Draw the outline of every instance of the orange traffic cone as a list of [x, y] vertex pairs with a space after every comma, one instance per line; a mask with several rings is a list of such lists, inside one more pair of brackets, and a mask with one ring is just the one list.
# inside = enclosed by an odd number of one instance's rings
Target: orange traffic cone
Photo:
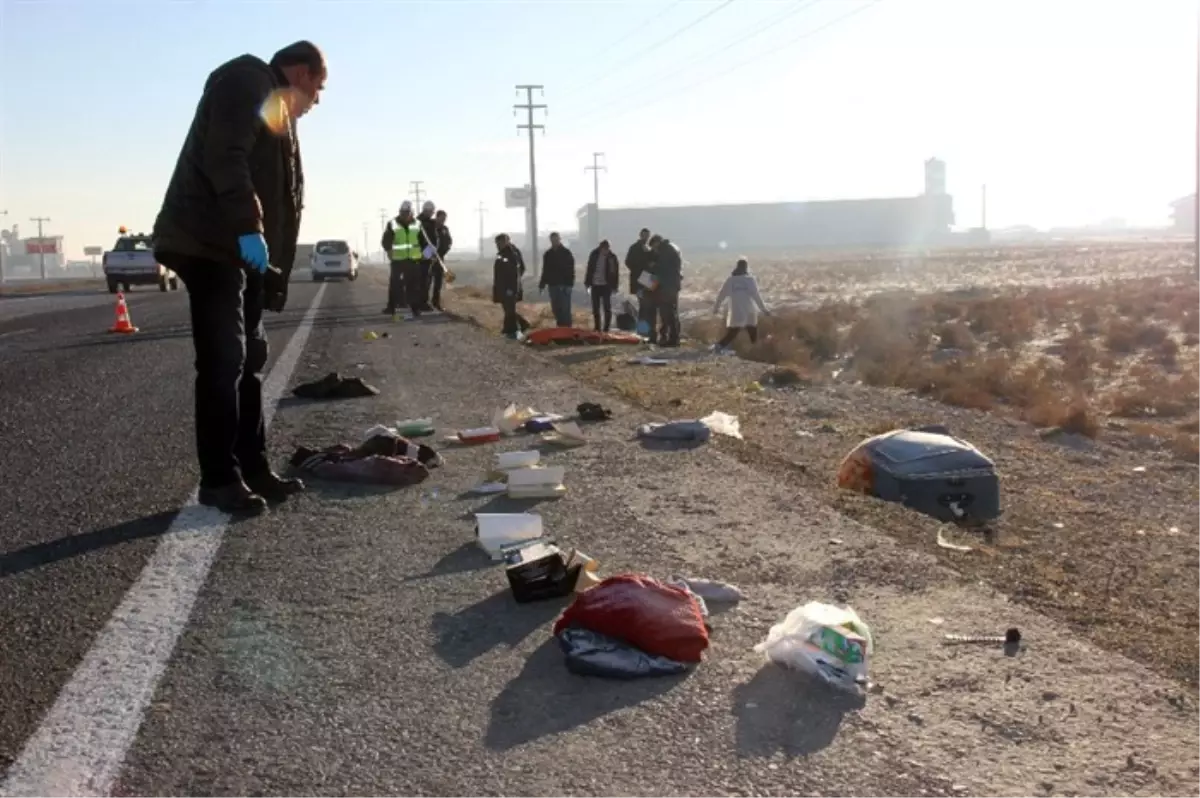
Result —
[[127, 305], [123, 293], [118, 293], [117, 297], [116, 312], [116, 322], [109, 332], [120, 333], [135, 333], [139, 329], [132, 325]]

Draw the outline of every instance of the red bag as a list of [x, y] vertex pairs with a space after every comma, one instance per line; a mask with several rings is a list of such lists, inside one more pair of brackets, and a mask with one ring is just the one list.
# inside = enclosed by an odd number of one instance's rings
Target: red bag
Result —
[[553, 633], [557, 636], [565, 627], [578, 626], [623, 641], [652, 655], [663, 656], [679, 662], [699, 662], [703, 651], [709, 646], [709, 638], [699, 606], [693, 596], [681, 588], [663, 584], [652, 578], [633, 574], [612, 576], [578, 596], [554, 624]]

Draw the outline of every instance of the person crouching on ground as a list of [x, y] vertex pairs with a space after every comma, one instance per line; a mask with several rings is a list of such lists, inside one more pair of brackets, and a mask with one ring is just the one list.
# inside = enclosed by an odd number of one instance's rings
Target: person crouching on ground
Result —
[[517, 248], [513, 246], [507, 234], [500, 234], [495, 237], [497, 253], [494, 263], [493, 278], [493, 302], [501, 304], [504, 314], [502, 333], [507, 338], [517, 338], [518, 330], [523, 331], [530, 327], [530, 323], [517, 312], [517, 304], [522, 298], [522, 289], [521, 284], [525, 269], [522, 256]]
[[717, 297], [714, 307], [714, 315], [718, 314], [723, 303], [728, 300], [729, 308], [726, 318], [726, 333], [713, 349], [722, 350], [730, 346], [740, 331], [745, 329], [752, 345], [758, 341], [757, 317], [759, 312], [765, 315], [770, 315], [762, 299], [756, 279], [749, 271], [748, 261], [743, 258], [738, 260], [734, 270], [724, 283]]
[[590, 293], [593, 313], [595, 330], [605, 332], [610, 330], [612, 318], [611, 297], [613, 290], [620, 284], [619, 261], [607, 240], [602, 240], [589, 256], [584, 283]]
[[572, 326], [572, 293], [576, 278], [575, 261], [572, 251], [562, 244], [559, 232], [550, 233], [550, 247], [543, 255], [543, 263], [539, 291], [549, 290], [549, 298], [556, 325], [561, 328], [568, 328]]

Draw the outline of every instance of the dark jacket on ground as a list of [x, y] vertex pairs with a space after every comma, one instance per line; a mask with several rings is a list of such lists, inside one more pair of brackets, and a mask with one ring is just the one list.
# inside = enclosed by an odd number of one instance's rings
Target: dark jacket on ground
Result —
[[664, 239], [655, 250], [652, 264], [650, 269], [658, 281], [656, 292], [662, 295], [671, 295], [680, 293], [682, 281], [682, 258], [680, 250], [668, 239]]
[[561, 245], [557, 247], [552, 246], [543, 253], [543, 265], [539, 288], [550, 286], [574, 286], [576, 279], [574, 256], [570, 249]]
[[452, 247], [452, 237], [447, 225], [436, 226], [437, 246], [437, 250], [440, 257], [444, 259]]
[[432, 246], [435, 251], [439, 250], [438, 226], [435, 219], [432, 214], [427, 214], [423, 212], [417, 216], [417, 220], [421, 226], [421, 234], [419, 239], [422, 250], [427, 246]]
[[603, 263], [601, 263], [601, 251], [598, 246], [589, 254], [584, 281], [585, 287], [593, 287], [597, 268], [605, 268], [605, 285], [611, 290], [618, 290], [620, 277], [619, 270], [619, 260], [615, 253], [610, 249]]
[[650, 263], [651, 257], [650, 251], [643, 242], [639, 239], [630, 246], [625, 259], [625, 264], [629, 271], [630, 293], [636, 293], [638, 289], [637, 280]]
[[522, 299], [522, 287], [521, 282], [525, 271], [525, 267], [521, 253], [516, 247], [510, 244], [498, 252], [494, 262], [493, 285], [493, 302], [498, 303], [502, 302], [507, 292], [512, 291], [517, 300]]
[[266, 307], [282, 311], [296, 252], [303, 200], [303, 174], [295, 123], [283, 109], [284, 128], [276, 133], [268, 129], [260, 112], [271, 92], [288, 84], [283, 73], [255, 56], [245, 54], [218, 67], [208, 77], [154, 227], [154, 247], [158, 259], [170, 267], [174, 255], [241, 264], [238, 239], [243, 234], [263, 233], [272, 265], [280, 274], [268, 273]]
[[[395, 241], [395, 230], [404, 226], [398, 216], [390, 220], [381, 238], [381, 245], [390, 262], [394, 260], [392, 256], [392, 248]], [[409, 227], [421, 225], [419, 220], [415, 218], [409, 222]], [[421, 247], [425, 246], [423, 234], [418, 236]], [[421, 259], [418, 252], [417, 260]]]

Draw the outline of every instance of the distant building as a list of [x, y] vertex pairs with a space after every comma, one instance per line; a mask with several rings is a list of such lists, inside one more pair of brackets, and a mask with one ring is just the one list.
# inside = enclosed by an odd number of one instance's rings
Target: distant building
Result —
[[1195, 234], [1195, 220], [1197, 196], [1196, 193], [1183, 197], [1171, 203], [1172, 211], [1172, 227], [1175, 232], [1186, 234]]
[[766, 249], [926, 246], [946, 240], [954, 223], [953, 198], [945, 192], [945, 163], [932, 158], [925, 163], [924, 193], [918, 196], [893, 198], [633, 208], [598, 208], [593, 204], [584, 205], [577, 213], [580, 242], [589, 250], [601, 238], [608, 238], [621, 248], [634, 240], [639, 229], [646, 227], [667, 237], [686, 250], [743, 252]]

